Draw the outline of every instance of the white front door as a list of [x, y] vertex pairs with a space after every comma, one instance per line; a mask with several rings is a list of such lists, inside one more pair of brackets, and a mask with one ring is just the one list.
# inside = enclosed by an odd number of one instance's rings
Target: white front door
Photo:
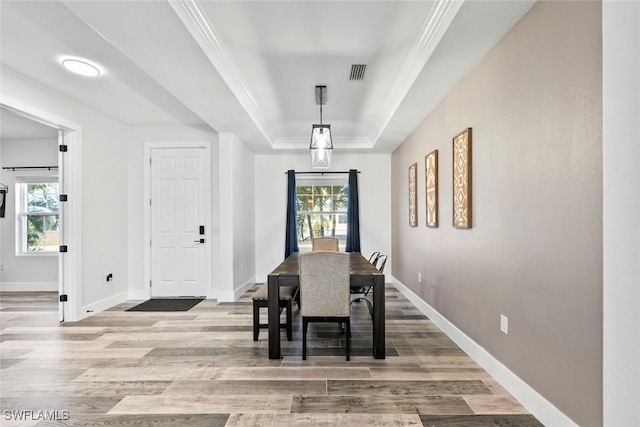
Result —
[[208, 194], [207, 173], [209, 151], [205, 146], [195, 148], [153, 148], [151, 152], [151, 296], [157, 297], [205, 296], [207, 288], [206, 278], [207, 274], [206, 247], [209, 243], [206, 238], [208, 234], [207, 207]]

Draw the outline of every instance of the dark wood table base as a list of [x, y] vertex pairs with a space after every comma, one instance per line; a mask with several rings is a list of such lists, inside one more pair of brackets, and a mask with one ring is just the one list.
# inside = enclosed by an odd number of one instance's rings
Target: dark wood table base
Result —
[[[373, 345], [372, 354], [375, 359], [385, 359], [385, 283], [384, 276], [359, 253], [351, 253], [350, 267], [351, 287], [365, 287], [373, 284]], [[279, 359], [281, 355], [280, 336], [279, 287], [289, 285], [297, 286], [299, 279], [299, 264], [298, 259], [299, 253], [293, 253], [276, 268], [268, 277], [268, 315], [269, 359]]]

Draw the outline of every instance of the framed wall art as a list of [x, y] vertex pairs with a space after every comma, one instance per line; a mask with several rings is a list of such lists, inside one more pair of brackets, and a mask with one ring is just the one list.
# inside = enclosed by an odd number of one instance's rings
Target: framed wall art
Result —
[[426, 199], [426, 225], [433, 228], [438, 227], [438, 150], [434, 150], [425, 157], [425, 177]]
[[472, 218], [471, 201], [472, 189], [471, 170], [472, 128], [467, 128], [453, 138], [453, 228], [467, 229], [472, 227]]
[[418, 223], [417, 216], [417, 163], [415, 163], [409, 167], [409, 181], [408, 190], [409, 198], [409, 225], [412, 227], [417, 227]]

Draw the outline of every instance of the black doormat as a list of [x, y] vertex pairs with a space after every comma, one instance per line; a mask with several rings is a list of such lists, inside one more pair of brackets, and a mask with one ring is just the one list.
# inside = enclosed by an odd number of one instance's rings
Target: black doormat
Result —
[[183, 298], [179, 299], [152, 299], [144, 302], [126, 310], [127, 311], [157, 311], [161, 312], [168, 311], [187, 311], [189, 310], [200, 302], [204, 300], [204, 298], [197, 298], [193, 299], [189, 298]]

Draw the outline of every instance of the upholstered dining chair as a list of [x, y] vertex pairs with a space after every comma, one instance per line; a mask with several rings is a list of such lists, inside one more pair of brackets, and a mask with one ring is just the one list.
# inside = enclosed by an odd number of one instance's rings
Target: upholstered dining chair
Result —
[[342, 252], [324, 251], [301, 253], [299, 257], [299, 289], [301, 301], [301, 313], [303, 325], [303, 350], [302, 359], [306, 360], [308, 322], [336, 322], [340, 324], [345, 324], [346, 354], [346, 360], [350, 361], [350, 254]]
[[319, 238], [314, 238], [312, 241], [312, 251], [339, 251], [339, 241], [337, 238], [325, 237], [321, 237]]
[[370, 256], [368, 260], [370, 264], [376, 265], [376, 263], [379, 256], [380, 258], [380, 252], [378, 251], [374, 252], [373, 252], [371, 256]]

